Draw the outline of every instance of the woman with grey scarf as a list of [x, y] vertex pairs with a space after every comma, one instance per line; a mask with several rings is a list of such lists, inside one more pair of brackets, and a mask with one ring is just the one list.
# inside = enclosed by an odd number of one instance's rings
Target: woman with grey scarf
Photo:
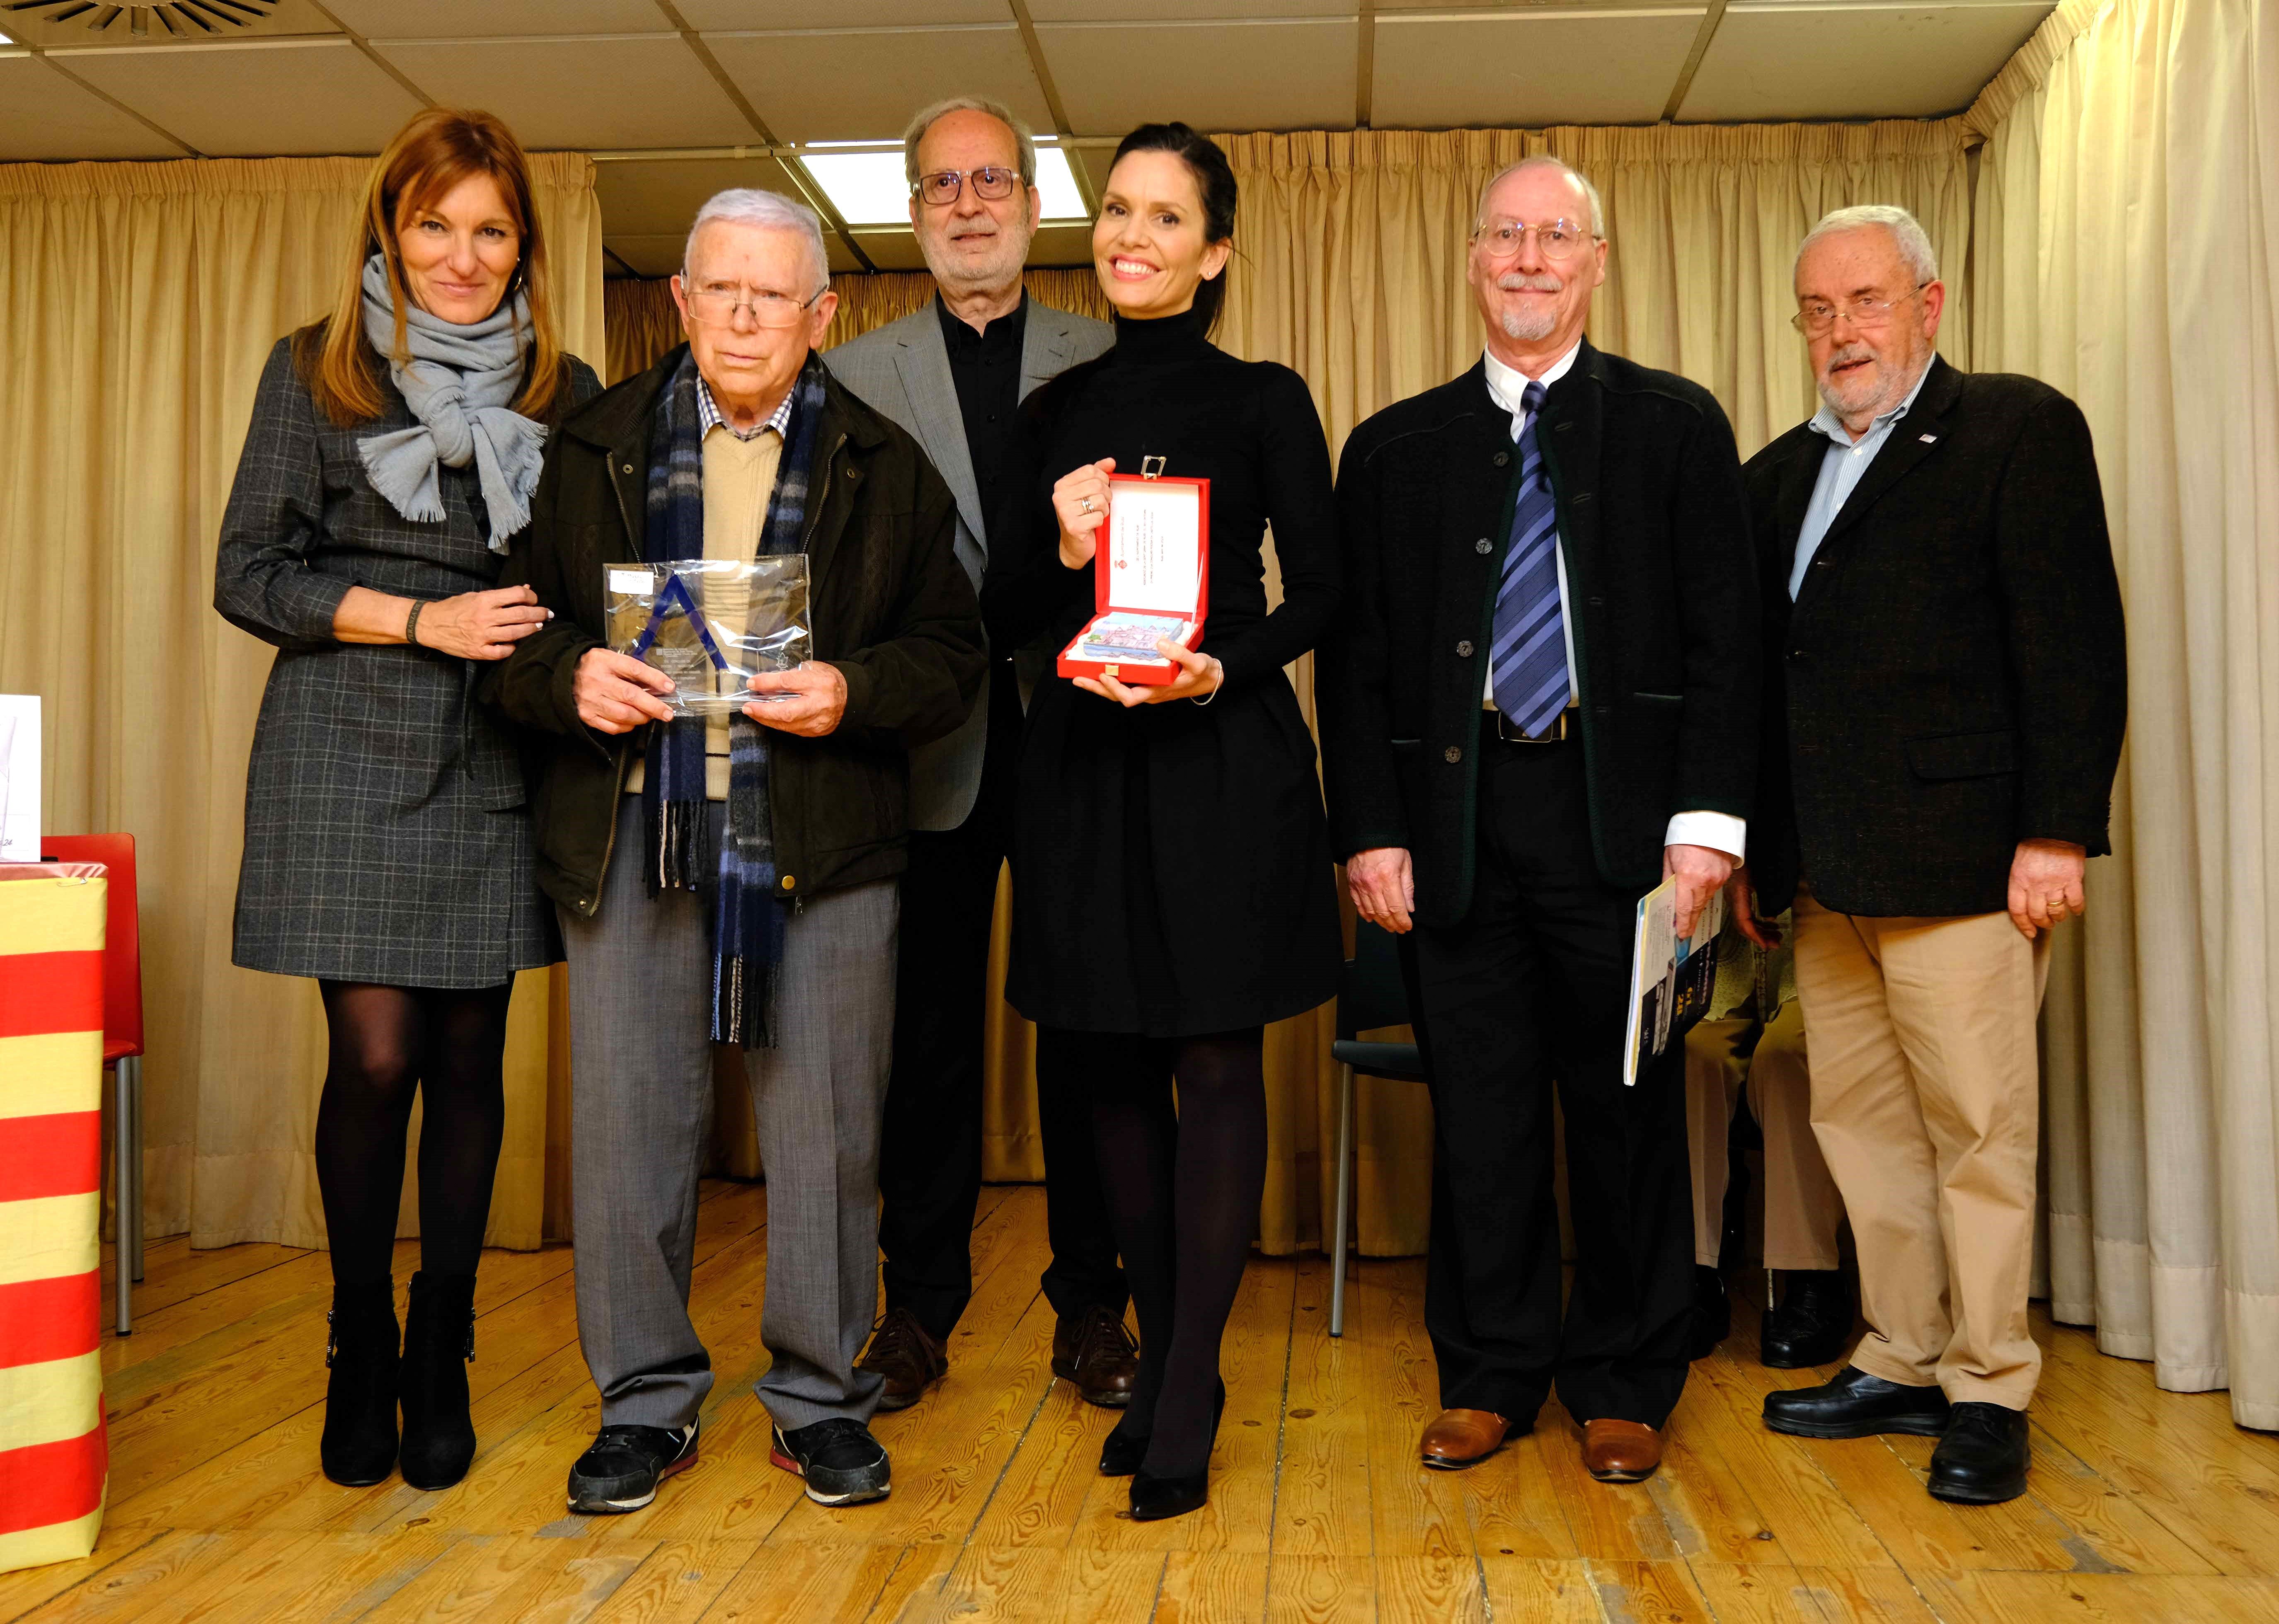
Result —
[[[413, 1487], [438, 1490], [464, 1477], [475, 1451], [464, 1363], [473, 1356], [472, 1295], [505, 1119], [501, 1067], [512, 977], [559, 956], [537, 886], [516, 745], [473, 701], [477, 675], [548, 618], [527, 588], [495, 586], [514, 537], [528, 522], [548, 425], [600, 389], [593, 371], [559, 349], [527, 159], [507, 128], [489, 114], [431, 109], [407, 123], [374, 165], [330, 318], [279, 341], [264, 372], [219, 542], [215, 606], [227, 620], [278, 648], [252, 745], [233, 954], [240, 967], [318, 979], [329, 1030], [329, 1061], [314, 1121], [315, 1161], [334, 1275], [322, 1469], [341, 1484], [374, 1484], [396, 1467]], [[391, 1267], [414, 1094], [423, 1107], [418, 1157], [419, 1259], [400, 1345]]]

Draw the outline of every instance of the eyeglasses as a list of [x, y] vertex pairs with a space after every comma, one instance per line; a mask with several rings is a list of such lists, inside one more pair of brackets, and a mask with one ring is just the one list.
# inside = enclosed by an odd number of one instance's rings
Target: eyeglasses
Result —
[[945, 170], [921, 175], [912, 187], [913, 194], [927, 204], [944, 207], [957, 202], [966, 183], [971, 180], [976, 197], [985, 201], [1000, 201], [1010, 196], [1022, 181], [1018, 170], [999, 166], [986, 166], [970, 171]]
[[761, 327], [783, 328], [795, 325], [806, 310], [829, 289], [823, 289], [805, 301], [776, 291], [747, 289], [738, 286], [690, 287], [683, 272], [683, 291], [692, 318], [705, 325], [731, 326], [740, 310], [748, 310], [755, 323]]
[[1540, 256], [1548, 262], [1572, 259], [1597, 237], [1584, 225], [1560, 218], [1534, 226], [1510, 218], [1485, 223], [1475, 232], [1473, 240], [1491, 259], [1506, 259], [1518, 256], [1527, 237], [1532, 233]]
[[1877, 329], [1889, 324], [1896, 310], [1930, 285], [1927, 280], [1895, 298], [1868, 297], [1832, 303], [1818, 299], [1804, 301], [1790, 323], [1799, 333], [1816, 338], [1828, 333], [1839, 318], [1847, 318], [1855, 328]]

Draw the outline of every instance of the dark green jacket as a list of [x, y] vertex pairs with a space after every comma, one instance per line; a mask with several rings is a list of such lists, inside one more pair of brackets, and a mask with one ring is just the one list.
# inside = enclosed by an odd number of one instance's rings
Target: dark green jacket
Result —
[[[847, 680], [847, 706], [838, 729], [819, 739], [771, 733], [774, 852], [786, 897], [801, 897], [895, 876], [906, 867], [909, 748], [949, 733], [965, 719], [986, 662], [976, 596], [954, 552], [955, 505], [943, 480], [907, 433], [828, 378], [807, 517], [813, 657], [835, 666]], [[500, 585], [528, 584], [556, 617], [487, 675], [485, 697], [535, 736], [530, 794], [540, 885], [559, 904], [590, 917], [614, 853], [642, 834], [618, 819], [624, 783], [649, 729], [613, 736], [591, 731], [577, 717], [572, 685], [580, 657], [604, 641], [603, 566], [641, 558], [651, 426], [656, 398], [685, 351], [678, 348], [641, 375], [616, 385], [569, 415], [551, 434], [528, 528], [517, 539]]]

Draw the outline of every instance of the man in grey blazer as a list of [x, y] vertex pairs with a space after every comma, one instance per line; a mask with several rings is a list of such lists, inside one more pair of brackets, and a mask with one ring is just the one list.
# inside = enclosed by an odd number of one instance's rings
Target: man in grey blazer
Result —
[[[1023, 710], [1009, 649], [993, 649], [982, 694], [963, 728], [910, 754], [910, 853], [902, 884], [894, 1049], [879, 1167], [886, 1312], [860, 1367], [884, 1377], [883, 1409], [909, 1406], [947, 1372], [947, 1342], [971, 1293], [970, 1241], [980, 1184], [986, 974], [998, 877], [1007, 854]], [[957, 501], [956, 555], [979, 589], [988, 530], [1005, 495], [999, 479], [1019, 401], [1051, 377], [1110, 348], [1114, 333], [1106, 324], [1027, 299], [1021, 272], [1042, 211], [1032, 134], [1006, 108], [975, 97], [938, 102], [913, 118], [903, 140], [913, 227], [937, 284], [938, 297], [919, 311], [825, 353], [837, 379], [919, 440]], [[1137, 1359], [1123, 1319], [1128, 1296], [1100, 1189], [1087, 1101], [1040, 1093], [1051, 1261], [1040, 1282], [1058, 1316], [1052, 1367], [1091, 1402], [1116, 1408], [1127, 1402]]]

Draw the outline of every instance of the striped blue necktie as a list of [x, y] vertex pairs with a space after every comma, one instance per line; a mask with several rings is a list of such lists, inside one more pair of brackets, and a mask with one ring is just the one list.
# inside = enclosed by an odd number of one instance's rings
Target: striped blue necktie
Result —
[[1515, 728], [1532, 738], [1546, 732], [1567, 706], [1571, 693], [1557, 570], [1557, 527], [1554, 499], [1539, 451], [1537, 431], [1546, 386], [1531, 380], [1526, 386], [1523, 403], [1529, 421], [1516, 441], [1521, 459], [1520, 487], [1492, 619], [1492, 690], [1496, 707]]

